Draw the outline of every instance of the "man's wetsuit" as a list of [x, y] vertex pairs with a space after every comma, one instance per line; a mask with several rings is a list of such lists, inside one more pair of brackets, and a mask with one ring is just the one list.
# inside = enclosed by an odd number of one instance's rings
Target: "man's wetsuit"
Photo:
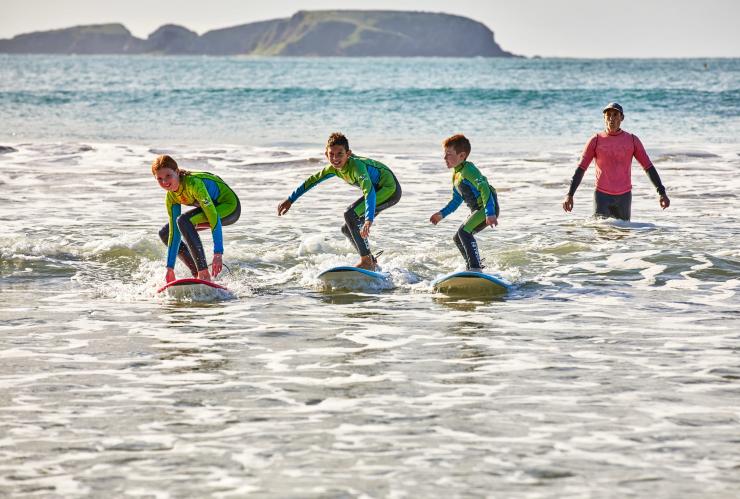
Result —
[[[193, 275], [207, 268], [207, 263], [201, 240], [197, 232], [197, 225], [208, 223], [211, 229], [214, 245], [214, 253], [223, 253], [223, 245], [222, 226], [233, 224], [239, 219], [241, 210], [239, 199], [224, 181], [217, 176], [206, 172], [190, 172], [180, 177], [180, 186], [176, 192], [167, 192], [165, 200], [169, 223], [163, 226], [159, 233], [161, 239], [168, 246], [167, 267], [174, 268], [175, 260], [178, 256], [188, 267]], [[181, 215], [181, 205], [197, 206], [196, 208]], [[185, 244], [181, 244], [181, 237], [185, 239]]]
[[599, 216], [629, 220], [631, 215], [631, 171], [632, 157], [636, 158], [648, 175], [660, 196], [665, 196], [665, 189], [656, 170], [638, 137], [622, 130], [613, 133], [601, 132], [594, 135], [585, 146], [580, 162], [572, 179], [568, 195], [573, 196], [591, 162], [595, 159], [596, 167], [595, 214]]
[[466, 261], [467, 270], [481, 268], [481, 264], [477, 245], [474, 235], [486, 227], [486, 216], [499, 216], [499, 206], [496, 191], [473, 163], [466, 161], [454, 167], [452, 181], [453, 185], [452, 198], [448, 204], [439, 211], [442, 216], [446, 217], [457, 209], [464, 200], [472, 213], [459, 228], [453, 240]]
[[292, 204], [303, 194], [318, 184], [334, 176], [339, 177], [349, 184], [356, 186], [362, 190], [363, 196], [349, 206], [344, 214], [345, 223], [342, 227], [342, 232], [363, 257], [371, 254], [367, 240], [360, 235], [360, 230], [366, 220], [373, 222], [377, 214], [394, 205], [400, 200], [402, 193], [400, 185], [392, 172], [386, 165], [371, 159], [352, 155], [348, 159], [343, 169], [337, 169], [331, 165], [309, 177], [287, 198]]

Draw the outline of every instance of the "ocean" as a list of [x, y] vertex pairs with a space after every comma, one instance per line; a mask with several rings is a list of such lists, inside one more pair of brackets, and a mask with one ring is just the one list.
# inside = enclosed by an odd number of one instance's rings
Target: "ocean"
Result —
[[[0, 55], [0, 220], [0, 497], [269, 497], [734, 498], [740, 488], [740, 180], [740, 59], [677, 59], [673, 60], [286, 58]], [[155, 293], [164, 282], [165, 248], [156, 235], [166, 221], [164, 194], [150, 174], [150, 162], [160, 154], [171, 154], [184, 168], [214, 172], [228, 182], [242, 199], [242, 219], [224, 229], [226, 271], [221, 280], [233, 293], [216, 299], [195, 295], [178, 300]], [[323, 291], [316, 275], [331, 266], [356, 263], [357, 257], [340, 232], [343, 211], [361, 192], [334, 178], [301, 197], [286, 216], [277, 217], [277, 205], [309, 175], [322, 168], [324, 141], [334, 130], [346, 133], [354, 152], [391, 166], [404, 190], [400, 203], [377, 217], [370, 240], [392, 285], [353, 292]], [[450, 175], [442, 160], [441, 140], [464, 132], [472, 141], [471, 158], [497, 190], [501, 208], [499, 226], [476, 235], [486, 269], [514, 284], [508, 295], [488, 299], [443, 297], [430, 289], [434, 278], [465, 266], [451, 238], [467, 214], [464, 206], [435, 227], [428, 221], [451, 197]], [[613, 100], [625, 106], [624, 129], [640, 136], [666, 187], [672, 206], [661, 211], [653, 185], [634, 161], [632, 222], [593, 219], [593, 165], [577, 192], [572, 214], [560, 207], [584, 144], [603, 127], [601, 108]]]

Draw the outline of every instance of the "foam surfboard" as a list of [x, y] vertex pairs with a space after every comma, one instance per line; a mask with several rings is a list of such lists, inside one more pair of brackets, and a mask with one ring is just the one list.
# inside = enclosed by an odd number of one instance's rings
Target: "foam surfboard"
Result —
[[376, 286], [386, 284], [390, 275], [389, 273], [372, 271], [360, 268], [349, 266], [338, 266], [326, 270], [320, 273], [317, 277], [326, 285], [333, 288], [353, 288], [367, 286]]
[[433, 281], [432, 286], [435, 291], [452, 295], [476, 295], [480, 296], [485, 295], [502, 294], [507, 292], [511, 288], [511, 284], [499, 277], [480, 272], [461, 271], [451, 273], [443, 276]]
[[196, 294], [204, 294], [211, 293], [215, 295], [221, 292], [228, 292], [228, 288], [216, 283], [195, 278], [182, 278], [170, 282], [158, 289], [158, 293], [166, 292], [172, 296], [186, 296]]

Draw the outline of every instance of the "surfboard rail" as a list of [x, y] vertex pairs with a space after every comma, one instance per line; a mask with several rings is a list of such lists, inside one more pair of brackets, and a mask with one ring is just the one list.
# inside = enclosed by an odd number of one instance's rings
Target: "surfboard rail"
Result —
[[156, 293], [161, 293], [169, 289], [184, 286], [203, 285], [212, 288], [227, 291], [229, 290], [226, 287], [217, 283], [211, 281], [207, 281], [195, 278], [183, 278], [181, 279], [177, 279], [168, 283], [158, 289]]
[[383, 288], [387, 287], [390, 280], [390, 274], [386, 272], [378, 272], [351, 266], [337, 266], [325, 270], [318, 274], [317, 278], [326, 286], [333, 288], [344, 288], [348, 289], [368, 287], [373, 288]]
[[509, 282], [497, 276], [481, 272], [465, 271], [459, 271], [447, 274], [435, 279], [432, 283], [432, 287], [435, 291], [447, 294], [502, 294], [508, 292], [512, 286]]

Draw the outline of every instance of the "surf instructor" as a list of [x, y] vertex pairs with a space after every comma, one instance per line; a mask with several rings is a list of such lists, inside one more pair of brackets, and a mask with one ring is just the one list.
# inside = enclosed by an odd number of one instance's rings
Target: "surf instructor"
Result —
[[660, 205], [664, 210], [670, 206], [670, 201], [656, 169], [652, 163], [638, 137], [620, 128], [624, 118], [623, 106], [615, 102], [611, 102], [603, 110], [605, 130], [594, 135], [585, 146], [580, 162], [572, 178], [569, 190], [562, 204], [564, 211], [571, 212], [574, 205], [574, 194], [591, 162], [596, 159], [596, 188], [594, 196], [595, 208], [595, 216], [630, 221], [632, 196], [631, 173], [632, 157], [636, 158], [646, 172], [658, 192]]

